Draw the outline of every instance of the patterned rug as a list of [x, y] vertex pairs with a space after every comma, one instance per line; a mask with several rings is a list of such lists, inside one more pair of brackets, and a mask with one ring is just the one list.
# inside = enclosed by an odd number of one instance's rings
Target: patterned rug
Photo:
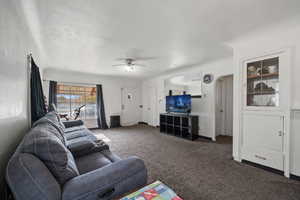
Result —
[[121, 199], [122, 200], [182, 200], [174, 191], [161, 182], [159, 181], [157, 181], [153, 183]]

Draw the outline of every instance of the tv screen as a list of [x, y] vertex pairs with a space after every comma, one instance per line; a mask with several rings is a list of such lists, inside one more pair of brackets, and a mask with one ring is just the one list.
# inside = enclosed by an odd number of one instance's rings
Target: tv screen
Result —
[[175, 96], [167, 96], [166, 99], [166, 111], [169, 112], [187, 113], [190, 113], [191, 111], [191, 95], [177, 95]]

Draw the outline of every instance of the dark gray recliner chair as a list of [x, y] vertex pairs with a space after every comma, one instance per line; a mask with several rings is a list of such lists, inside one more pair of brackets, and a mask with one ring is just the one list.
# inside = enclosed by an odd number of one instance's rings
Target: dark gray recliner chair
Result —
[[[68, 133], [64, 133], [68, 128], [64, 129], [61, 123], [53, 118], [53, 113], [49, 113], [45, 117], [38, 121], [25, 137], [8, 163], [6, 177], [8, 183], [16, 200], [40, 200], [44, 199], [49, 200], [106, 200], [113, 199], [143, 186], [147, 183], [147, 171], [143, 161], [136, 157], [132, 157], [125, 159], [121, 159], [110, 151], [109, 148], [88, 151], [87, 149], [84, 154], [74, 156], [68, 145], [75, 146], [75, 150], [79, 148], [83, 148], [90, 141], [97, 142], [90, 131], [84, 127], [74, 127], [72, 132], [70, 128]], [[67, 139], [66, 135], [73, 133], [73, 136]]]

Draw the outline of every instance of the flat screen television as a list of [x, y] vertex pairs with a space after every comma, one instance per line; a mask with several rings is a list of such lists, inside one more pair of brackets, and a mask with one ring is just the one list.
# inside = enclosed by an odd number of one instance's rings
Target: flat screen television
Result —
[[191, 111], [191, 95], [175, 95], [173, 96], [167, 96], [166, 99], [166, 111], [168, 112], [185, 113], [190, 113]]

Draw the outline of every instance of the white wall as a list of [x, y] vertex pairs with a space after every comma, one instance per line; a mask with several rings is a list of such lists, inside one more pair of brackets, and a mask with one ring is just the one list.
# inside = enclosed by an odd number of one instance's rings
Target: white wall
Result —
[[183, 94], [183, 91], [187, 91], [187, 87], [182, 85], [175, 85], [171, 83], [168, 82], [170, 81], [165, 81], [165, 94], [168, 95], [169, 95], [169, 90], [172, 90], [172, 94], [174, 95], [178, 95]]
[[[231, 44], [234, 48], [234, 69], [236, 78], [234, 81], [234, 130], [234, 136], [233, 155], [235, 159], [239, 160], [239, 154], [238, 137], [234, 137], [240, 133], [240, 114], [241, 104], [240, 106], [241, 98], [240, 100], [241, 94], [240, 93], [241, 89], [239, 75], [240, 61], [245, 58], [260, 54], [263, 55], [271, 51], [279, 50], [285, 48], [291, 48], [292, 58], [291, 57], [292, 64], [291, 75], [290, 79], [292, 88], [291, 89], [292, 92], [291, 101], [292, 108], [300, 108], [300, 77], [299, 79], [300, 71], [300, 30], [299, 19], [295, 18], [294, 20], [290, 20], [263, 30], [261, 30], [231, 42]], [[292, 156], [291, 165], [291, 172], [299, 176], [300, 174], [300, 134], [296, 131], [300, 130], [295, 130], [291, 134], [291, 158]]]
[[[105, 108], [106, 118], [108, 125], [110, 124], [110, 116], [114, 114], [121, 115], [121, 88], [138, 88], [138, 95], [139, 95], [138, 99], [141, 99], [141, 81], [137, 79], [127, 78], [108, 76], [95, 75], [69, 71], [63, 71], [51, 69], [45, 69], [43, 72], [43, 78], [46, 80], [52, 80], [60, 82], [64, 82], [84, 84], [102, 84]], [[142, 108], [139, 114], [139, 119], [143, 118], [142, 117]], [[49, 92], [47, 89], [44, 89], [46, 94]], [[143, 102], [139, 102], [140, 104]]]
[[0, 169], [0, 188], [8, 159], [15, 149], [20, 140], [29, 128], [28, 109], [28, 79], [27, 56], [31, 51], [38, 62], [39, 58], [33, 38], [31, 38], [30, 33], [23, 18], [23, 14], [18, 1], [11, 0], [7, 1], [1, 1], [0, 12], [0, 92]]
[[[182, 75], [189, 73], [196, 73], [205, 75], [206, 73], [213, 74], [214, 78], [213, 82], [209, 84], [202, 84], [203, 93], [203, 97], [200, 99], [193, 99], [192, 106], [192, 114], [196, 114], [199, 115], [199, 135], [215, 139], [215, 103], [211, 103], [215, 101], [215, 84], [217, 79], [222, 76], [233, 74], [233, 63], [232, 58], [228, 58], [205, 64], [201, 66], [188, 69], [180, 69], [174, 72], [164, 75], [157, 77], [151, 78], [143, 82], [143, 88], [150, 85], [156, 88], [157, 92], [157, 96], [156, 103], [158, 110], [154, 113], [153, 113], [156, 117], [156, 124], [154, 125], [159, 125], [159, 113], [165, 112], [165, 88], [164, 81], [172, 77]], [[145, 99], [149, 98], [145, 92], [143, 95], [143, 105], [145, 101]], [[143, 115], [143, 120], [145, 120], [145, 116]], [[143, 109], [143, 113], [146, 111]]]

